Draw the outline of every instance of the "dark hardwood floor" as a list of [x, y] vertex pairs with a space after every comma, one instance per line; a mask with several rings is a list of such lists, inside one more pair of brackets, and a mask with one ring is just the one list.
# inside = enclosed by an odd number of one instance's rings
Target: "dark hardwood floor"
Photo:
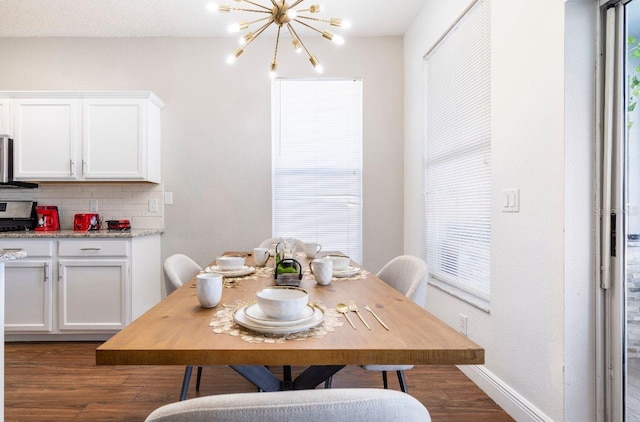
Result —
[[[21, 421], [142, 421], [152, 410], [164, 404], [177, 401], [185, 367], [169, 366], [95, 366], [95, 348], [100, 344], [95, 342], [78, 342], [48, 343], [5, 343], [5, 418], [6, 422]], [[433, 421], [489, 421], [496, 422], [513, 420], [454, 366], [417, 367], [406, 372], [409, 393], [418, 399], [429, 409]], [[188, 398], [223, 393], [256, 391], [254, 387], [228, 367], [205, 367], [199, 395], [195, 390], [195, 370], [193, 375]], [[334, 376], [333, 387], [383, 387], [380, 374], [349, 366]], [[399, 389], [395, 375], [390, 374], [390, 388]]]

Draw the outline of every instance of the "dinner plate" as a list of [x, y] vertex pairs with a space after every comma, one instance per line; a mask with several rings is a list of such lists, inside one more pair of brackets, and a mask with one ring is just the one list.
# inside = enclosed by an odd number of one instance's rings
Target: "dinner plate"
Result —
[[360, 271], [360, 267], [348, 266], [346, 269], [342, 270], [333, 270], [333, 276], [336, 277], [340, 278], [344, 277], [348, 277], [352, 276], [356, 274]]
[[252, 305], [246, 305], [236, 309], [233, 314], [233, 318], [236, 323], [241, 326], [256, 332], [266, 334], [278, 334], [283, 335], [295, 333], [307, 330], [321, 324], [324, 318], [324, 312], [319, 306], [312, 306], [314, 312], [311, 318], [307, 321], [289, 326], [269, 326], [250, 320], [245, 312], [244, 308]]
[[243, 268], [236, 270], [221, 270], [218, 266], [210, 266], [205, 268], [205, 272], [219, 273], [226, 277], [238, 277], [245, 276], [251, 274], [255, 272], [255, 268], [250, 266], [243, 266]]
[[315, 314], [315, 308], [308, 304], [300, 316], [291, 320], [280, 320], [272, 318], [263, 313], [257, 303], [255, 303], [247, 306], [243, 307], [244, 312], [248, 319], [256, 324], [275, 327], [280, 326], [284, 327], [289, 326], [293, 326], [304, 323], [312, 319]]

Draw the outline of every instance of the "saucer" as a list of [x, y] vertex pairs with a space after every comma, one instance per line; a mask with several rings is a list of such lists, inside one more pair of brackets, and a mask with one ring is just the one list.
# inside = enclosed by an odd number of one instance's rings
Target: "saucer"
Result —
[[264, 322], [257, 322], [249, 319], [245, 311], [245, 308], [251, 306], [253, 304], [242, 306], [235, 310], [233, 314], [233, 318], [236, 323], [241, 326], [256, 332], [266, 334], [274, 334], [283, 335], [295, 333], [307, 330], [321, 324], [324, 318], [324, 312], [320, 307], [310, 305], [314, 312], [311, 318], [306, 321], [287, 326], [273, 326], [265, 325]]
[[249, 320], [259, 325], [270, 326], [274, 327], [281, 326], [290, 326], [304, 323], [310, 320], [315, 314], [315, 309], [312, 305], [307, 305], [301, 315], [291, 320], [280, 320], [272, 318], [263, 313], [257, 303], [255, 303], [243, 308], [244, 312]]
[[333, 270], [333, 276], [339, 278], [350, 277], [356, 274], [360, 271], [360, 267], [349, 266], [345, 269], [341, 270]]
[[243, 268], [235, 270], [221, 270], [218, 266], [210, 266], [205, 268], [205, 272], [217, 273], [221, 274], [226, 277], [239, 277], [251, 274], [255, 272], [255, 268], [250, 266], [243, 266]]

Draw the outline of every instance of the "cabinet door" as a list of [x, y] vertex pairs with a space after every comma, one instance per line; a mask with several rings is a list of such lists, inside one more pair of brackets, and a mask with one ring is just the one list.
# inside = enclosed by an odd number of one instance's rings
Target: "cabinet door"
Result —
[[53, 327], [52, 320], [52, 301], [51, 260], [21, 260], [5, 262], [5, 331], [51, 332]]
[[128, 260], [90, 260], [59, 260], [58, 320], [58, 330], [105, 330], [112, 331], [122, 329], [130, 320], [130, 290], [128, 278]]
[[13, 101], [14, 111], [14, 177], [18, 180], [72, 180], [76, 178], [78, 173], [77, 152], [79, 141], [79, 116], [78, 101], [71, 99], [22, 99]]
[[10, 137], [14, 136], [11, 130], [10, 119], [10, 99], [0, 99], [0, 135], [9, 135]]
[[147, 101], [136, 99], [91, 99], [84, 100], [83, 125], [83, 178], [87, 180], [93, 179], [112, 180], [144, 180], [147, 172]]

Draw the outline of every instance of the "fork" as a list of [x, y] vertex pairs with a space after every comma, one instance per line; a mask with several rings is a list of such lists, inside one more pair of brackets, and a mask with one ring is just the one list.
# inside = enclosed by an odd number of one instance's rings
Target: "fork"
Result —
[[349, 306], [349, 310], [352, 311], [356, 312], [356, 313], [366, 327], [370, 330], [371, 330], [370, 326], [367, 323], [363, 318], [359, 312], [357, 306], [353, 300], [350, 300], [348, 306]]

